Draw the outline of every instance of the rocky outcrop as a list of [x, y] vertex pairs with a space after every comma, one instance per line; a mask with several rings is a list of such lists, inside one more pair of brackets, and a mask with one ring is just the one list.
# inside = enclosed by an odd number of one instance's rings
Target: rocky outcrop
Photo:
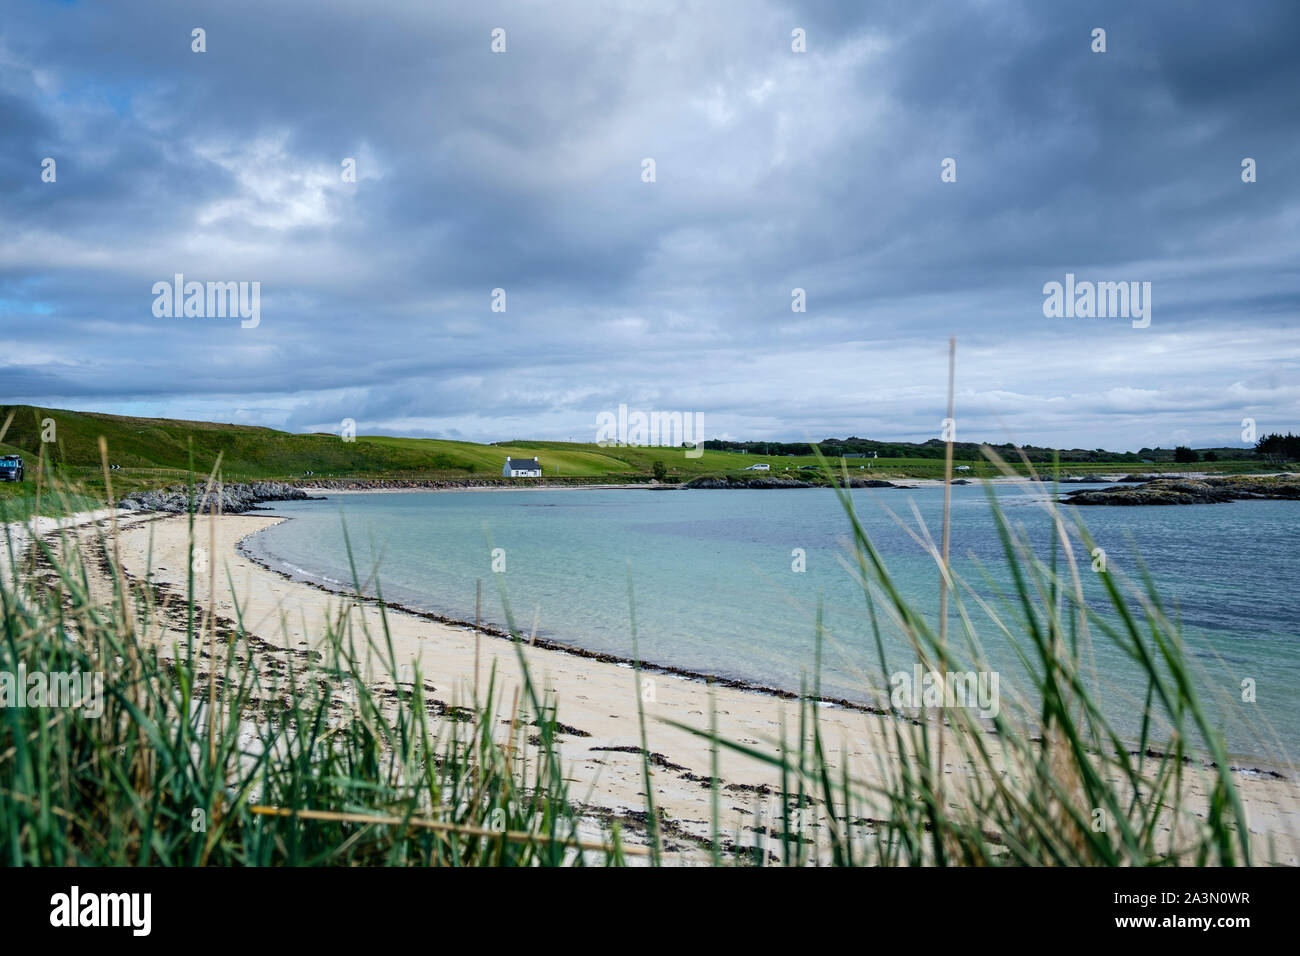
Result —
[[703, 476], [692, 479], [683, 486], [689, 489], [759, 489], [782, 488], [800, 488], [815, 487], [812, 483], [795, 479], [759, 476], [749, 477], [731, 476], [711, 477]]
[[466, 488], [580, 486], [636, 485], [648, 485], [651, 481], [650, 477], [613, 475], [609, 476], [548, 476], [544, 478], [495, 477], [435, 479], [331, 478], [305, 478], [294, 481], [297, 486], [323, 490], [373, 491], [392, 490], [442, 490]]
[[1170, 479], [1203, 480], [1213, 476], [1204, 472], [1193, 471], [1189, 472], [1170, 472], [1139, 474], [1135, 473], [1127, 474], [1115, 480], [1120, 483], [1144, 483], [1160, 479]]
[[166, 489], [133, 492], [117, 502], [119, 508], [135, 511], [155, 511], [171, 513], [187, 513], [192, 503], [196, 512], [203, 513], [209, 511], [214, 497], [220, 512], [228, 514], [238, 514], [258, 509], [258, 504], [269, 501], [296, 500], [310, 500], [311, 496], [300, 488], [277, 482], [255, 482], [246, 484], [220, 484], [212, 495], [208, 495], [205, 484], [195, 484], [190, 490], [183, 484], [170, 486]]
[[[827, 487], [826, 482], [767, 476], [745, 476], [730, 475], [718, 477], [697, 477], [685, 483], [683, 487], [691, 489], [754, 489]], [[868, 488], [899, 487], [889, 481], [879, 479], [849, 478], [849, 488]], [[839, 476], [835, 476], [835, 485], [842, 485], [844, 480]]]
[[1300, 500], [1300, 477], [1293, 475], [1272, 476], [1242, 476], [1208, 477], [1201, 479], [1177, 479], [1163, 478], [1149, 481], [1135, 487], [1121, 487], [1072, 491], [1061, 499], [1062, 503], [1078, 505], [1114, 505], [1125, 506], [1224, 503], [1237, 500], [1258, 499]]

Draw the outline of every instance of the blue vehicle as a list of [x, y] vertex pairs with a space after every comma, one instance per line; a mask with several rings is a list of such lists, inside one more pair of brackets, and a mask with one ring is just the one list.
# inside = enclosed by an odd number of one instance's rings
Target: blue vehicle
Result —
[[9, 481], [22, 482], [24, 478], [24, 460], [17, 455], [0, 456], [0, 481]]

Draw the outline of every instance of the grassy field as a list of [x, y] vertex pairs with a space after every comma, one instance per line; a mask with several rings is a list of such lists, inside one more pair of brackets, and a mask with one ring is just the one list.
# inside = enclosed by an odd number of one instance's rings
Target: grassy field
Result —
[[[47, 459], [57, 467], [100, 469], [99, 437], [107, 441], [110, 463], [132, 473], [185, 471], [192, 465], [196, 471], [208, 471], [220, 453], [226, 475], [272, 478], [299, 475], [306, 471], [345, 473], [376, 473], [462, 469], [462, 461], [441, 458], [432, 449], [411, 449], [375, 443], [345, 442], [336, 436], [291, 434], [266, 428], [239, 425], [138, 418], [17, 406], [0, 406], [0, 424], [12, 411], [14, 415], [3, 441], [34, 462], [43, 448]], [[42, 442], [44, 420], [53, 420], [54, 442]]]
[[[0, 454], [21, 454], [28, 460], [28, 481], [21, 487], [0, 485], [0, 498], [22, 509], [17, 499], [32, 499], [38, 463], [44, 460], [45, 474], [75, 488], [78, 495], [97, 502], [106, 499], [99, 440], [106, 442], [116, 494], [185, 481], [187, 473], [207, 474], [220, 456], [224, 480], [331, 478], [454, 479], [499, 477], [506, 457], [539, 458], [545, 478], [589, 478], [596, 481], [643, 481], [652, 474], [656, 462], [663, 462], [670, 481], [709, 475], [738, 474], [758, 462], [771, 465], [770, 475], [815, 480], [817, 463], [815, 456], [765, 456], [707, 450], [698, 457], [687, 457], [684, 449], [659, 447], [602, 447], [592, 443], [524, 441], [494, 446], [460, 441], [368, 435], [349, 441], [327, 434], [292, 434], [262, 427], [133, 417], [20, 406], [0, 406]], [[934, 458], [890, 458], [872, 459], [832, 459], [856, 476], [886, 478], [942, 478], [944, 461]], [[1164, 463], [1147, 465], [1094, 463], [1063, 465], [1062, 474], [1184, 471], [1192, 469], [1229, 473], [1259, 470], [1258, 461], [1228, 461], [1193, 465]], [[994, 471], [986, 460], [962, 458], [955, 461], [959, 477], [993, 477]], [[1028, 470], [1021, 462], [1009, 465], [1022, 475]]]
[[0, 521], [18, 521], [25, 520], [37, 514], [44, 516], [59, 516], [70, 513], [67, 509], [71, 506], [72, 512], [92, 510], [103, 506], [102, 499], [81, 494], [61, 495], [47, 495], [37, 500], [34, 483], [26, 482], [20, 484], [0, 483]]
[[617, 449], [604, 449], [594, 445], [556, 445], [544, 454], [538, 450], [539, 446], [528, 443], [513, 445], [487, 445], [458, 441], [380, 436], [358, 436], [358, 443], [380, 446], [424, 459], [437, 459], [455, 463], [456, 468], [468, 474], [499, 475], [506, 457], [523, 458], [541, 457], [545, 476], [588, 476], [595, 477], [631, 473], [641, 470], [630, 466], [629, 462], [606, 453]]
[[[595, 444], [531, 441], [520, 441], [510, 445], [486, 445], [430, 439], [359, 436], [358, 442], [372, 442], [482, 464], [483, 470], [495, 464], [498, 469], [505, 456], [539, 458], [546, 476], [586, 476], [645, 475], [651, 473], [655, 461], [663, 461], [670, 477], [688, 478], [703, 475], [736, 474], [757, 463], [769, 463], [772, 476], [801, 471], [804, 478], [813, 479], [819, 470], [817, 456], [766, 456], [707, 450], [696, 458], [688, 458], [682, 449], [658, 447], [602, 447]], [[1165, 463], [1141, 464], [1096, 462], [1062, 465], [1061, 475], [1152, 473], [1198, 471], [1229, 473], [1260, 470], [1260, 462], [1243, 460], [1185, 464]], [[832, 462], [838, 470], [842, 463], [854, 476], [892, 478], [942, 478], [944, 471], [944, 459], [922, 458], [836, 459]], [[954, 459], [954, 467], [967, 466], [969, 477], [996, 477], [999, 471], [983, 458]], [[1017, 461], [1008, 465], [1023, 475], [1029, 469]], [[1037, 466], [1040, 472], [1050, 472], [1050, 466]]]

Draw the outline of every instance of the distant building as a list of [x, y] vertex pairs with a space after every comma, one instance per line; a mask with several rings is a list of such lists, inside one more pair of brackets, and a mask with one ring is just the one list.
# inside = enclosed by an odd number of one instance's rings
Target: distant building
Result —
[[770, 471], [770, 464], [766, 463], [757, 463], [746, 468], [743, 470]]
[[502, 474], [507, 477], [542, 477], [542, 469], [538, 458], [526, 459], [517, 459], [508, 457], [503, 467]]
[[971, 470], [970, 466], [964, 465], [959, 465], [961, 466], [956, 466], [955, 470], [960, 472], [967, 471]]

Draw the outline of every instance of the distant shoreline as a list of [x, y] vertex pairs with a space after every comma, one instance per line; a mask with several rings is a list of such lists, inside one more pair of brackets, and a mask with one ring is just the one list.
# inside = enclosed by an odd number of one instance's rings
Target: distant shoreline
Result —
[[[509, 484], [504, 482], [487, 484], [459, 484], [452, 480], [429, 480], [423, 485], [420, 479], [405, 480], [396, 486], [387, 479], [344, 480], [349, 487], [339, 488], [321, 484], [297, 483], [293, 486], [309, 494], [323, 496], [380, 493], [541, 491], [558, 490], [637, 490], [660, 491], [683, 490], [800, 490], [811, 489], [830, 490], [833, 486], [808, 483], [782, 489], [757, 486], [747, 488], [737, 487], [720, 489], [691, 487], [688, 482], [674, 483], [639, 482], [617, 483], [582, 483], [574, 481], [550, 483]], [[945, 482], [940, 478], [867, 479], [860, 475], [850, 475], [851, 479], [888, 481], [892, 487], [900, 489], [943, 486]], [[1036, 479], [1020, 476], [996, 476], [982, 479], [956, 477], [953, 484], [974, 484], [982, 480], [997, 483], [1034, 483]], [[1117, 481], [1123, 474], [1113, 476], [1098, 476], [1094, 479], [1072, 479], [1076, 483], [1109, 483]], [[767, 477], [780, 477], [780, 472]]]
[[[855, 489], [911, 490], [980, 484], [1024, 486], [1045, 490], [1065, 485], [1108, 486], [1102, 489], [1082, 488], [1057, 500], [1066, 504], [1147, 503], [1138, 499], [1151, 486], [1250, 488], [1259, 489], [1290, 476], [1221, 478], [1198, 473], [1167, 474], [1162, 476], [1105, 474], [1046, 478], [1015, 475], [976, 477], [888, 479], [860, 474], [837, 475], [825, 483], [781, 472], [772, 474], [701, 476], [679, 484], [655, 481], [607, 482], [578, 480], [500, 479], [412, 479], [366, 478], [243, 482], [221, 483], [211, 487], [197, 484], [131, 492], [116, 501], [117, 507], [132, 511], [180, 513], [214, 508], [227, 514], [266, 510], [265, 503], [362, 494], [568, 490], [640, 490], [661, 491]], [[1300, 482], [1290, 478], [1289, 493], [1245, 496], [1298, 497]]]
[[394, 487], [388, 486], [336, 488], [316, 485], [302, 484], [296, 486], [308, 494], [326, 496], [384, 493], [436, 493], [595, 490], [677, 490], [682, 486], [645, 483], [595, 484], [568, 483], [516, 485], [503, 484], [458, 486], [445, 483], [431, 484], [427, 486], [409, 485]]

